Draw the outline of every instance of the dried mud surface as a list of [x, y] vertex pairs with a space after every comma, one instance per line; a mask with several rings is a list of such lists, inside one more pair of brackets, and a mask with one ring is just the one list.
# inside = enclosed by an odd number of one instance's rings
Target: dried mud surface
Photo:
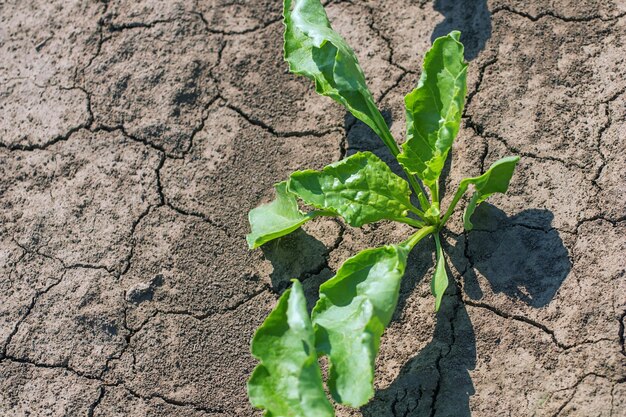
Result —
[[[281, 3], [274, 0], [109, 1], [9, 0], [0, 4], [0, 416], [261, 416], [248, 405], [244, 384], [255, 364], [248, 351], [250, 338], [292, 276], [302, 279], [312, 304], [319, 284], [330, 277], [343, 260], [364, 248], [403, 240], [410, 228], [382, 222], [357, 231], [328, 218], [307, 225], [304, 229], [255, 251], [246, 250], [247, 211], [272, 198], [271, 185], [298, 168], [318, 168], [359, 150], [372, 150], [388, 161], [389, 155], [369, 130], [328, 99], [316, 96], [310, 81], [288, 74], [281, 55]], [[404, 136], [403, 96], [417, 84], [423, 53], [435, 37], [460, 28], [470, 61], [468, 95], [462, 131], [454, 147], [445, 189], [452, 190], [464, 176], [477, 174], [497, 158], [514, 153], [523, 156], [507, 196], [496, 196], [477, 210], [474, 231], [465, 234], [457, 219], [445, 234], [452, 284], [436, 316], [428, 282], [433, 269], [432, 242], [423, 242], [412, 254], [397, 313], [382, 342], [374, 400], [361, 410], [338, 409], [338, 415], [371, 417], [626, 416], [626, 353], [623, 341], [626, 310], [626, 3], [622, 0], [362, 1], [328, 1], [328, 12], [336, 27], [354, 46], [375, 95], [399, 140]]]

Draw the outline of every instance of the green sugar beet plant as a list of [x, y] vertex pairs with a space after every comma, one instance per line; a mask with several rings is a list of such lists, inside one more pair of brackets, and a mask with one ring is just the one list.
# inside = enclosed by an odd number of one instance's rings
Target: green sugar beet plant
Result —
[[[393, 173], [385, 163], [370, 152], [359, 152], [319, 171], [307, 170], [295, 172], [286, 180], [275, 185], [276, 199], [249, 212], [251, 231], [246, 238], [251, 249], [292, 232], [305, 223], [319, 216], [338, 216], [351, 226], [356, 227], [386, 219], [408, 224], [417, 231], [400, 244], [364, 250], [346, 261], [332, 278], [319, 287], [319, 299], [309, 316], [301, 284], [297, 280], [280, 298], [276, 307], [257, 331], [252, 341], [252, 353], [260, 362], [248, 382], [248, 393], [253, 406], [266, 410], [265, 417], [321, 417], [334, 416], [333, 406], [327, 397], [318, 358], [326, 355], [329, 365], [327, 388], [335, 402], [354, 407], [362, 406], [372, 399], [375, 361], [384, 329], [389, 323], [398, 302], [400, 283], [405, 271], [409, 253], [420, 240], [432, 234], [436, 244], [436, 265], [431, 287], [437, 311], [448, 284], [446, 266], [439, 234], [460, 200], [472, 184], [474, 192], [465, 210], [464, 225], [467, 230], [473, 228], [470, 219], [476, 206], [495, 192], [505, 193], [519, 158], [509, 157], [498, 160], [481, 176], [462, 179], [450, 205], [443, 214], [440, 210], [439, 177], [460, 125], [465, 100], [467, 66], [459, 31], [436, 39], [424, 59], [422, 75], [416, 88], [405, 97], [407, 124], [406, 140], [400, 149], [375, 103], [355, 54], [342, 37], [332, 29], [320, 0], [284, 0], [284, 53], [291, 72], [313, 79], [318, 94], [330, 97], [345, 106], [355, 117], [369, 126], [382, 140], [403, 168], [407, 180]], [[314, 210], [305, 213], [300, 210], [298, 200]], [[411, 195], [413, 191], [417, 197], [414, 205]]]

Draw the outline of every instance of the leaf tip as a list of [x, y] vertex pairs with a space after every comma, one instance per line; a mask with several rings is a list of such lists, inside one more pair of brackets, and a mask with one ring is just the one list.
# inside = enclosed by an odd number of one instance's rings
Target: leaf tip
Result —
[[455, 31], [451, 31], [449, 35], [451, 38], [458, 42], [460, 42], [460, 40], [461, 32], [457, 30], [453, 30]]
[[250, 250], [256, 249], [258, 246], [256, 240], [251, 232], [250, 234], [246, 235], [246, 241]]
[[297, 278], [293, 278], [290, 280], [292, 284], [292, 288], [295, 288], [300, 289], [301, 287], [301, 283]]

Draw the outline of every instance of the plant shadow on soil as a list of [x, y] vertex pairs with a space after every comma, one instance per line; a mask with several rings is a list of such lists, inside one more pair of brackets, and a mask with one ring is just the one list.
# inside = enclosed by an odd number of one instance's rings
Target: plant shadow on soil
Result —
[[568, 252], [556, 230], [551, 227], [553, 215], [548, 209], [528, 209], [509, 217], [505, 213], [489, 203], [482, 203], [477, 209], [473, 217], [474, 230], [467, 234], [468, 244], [467, 254], [474, 266], [468, 270], [464, 277], [464, 291], [472, 299], [477, 300], [484, 296], [475, 270], [487, 281], [492, 293], [504, 293], [508, 298], [520, 301], [534, 308], [544, 307], [553, 299], [562, 283], [571, 270], [571, 263]]
[[[503, 293], [514, 302], [522, 302], [533, 308], [543, 307], [551, 301], [571, 269], [568, 253], [557, 231], [551, 227], [553, 213], [543, 209], [528, 209], [510, 217], [490, 203], [480, 204], [472, 217], [474, 231], [456, 236], [446, 231], [446, 236], [457, 242], [445, 248], [456, 271], [465, 271], [463, 278], [463, 290], [470, 299], [479, 300], [487, 286], [492, 293]], [[456, 281], [459, 277], [449, 271], [451, 283], [445, 295], [439, 312], [432, 340], [412, 358], [405, 363], [394, 381], [384, 389], [378, 390], [370, 403], [361, 409], [363, 417], [398, 416], [416, 417], [439, 416], [471, 417], [470, 398], [475, 392], [470, 373], [476, 366], [476, 343], [473, 327]], [[317, 300], [319, 285], [334, 275], [327, 265], [328, 250], [323, 243], [301, 229], [289, 235], [264, 245], [263, 252], [274, 268], [271, 277], [273, 289], [281, 293], [289, 284], [289, 279], [299, 277], [303, 282], [309, 310]], [[409, 257], [406, 275], [402, 282], [398, 305], [393, 320], [399, 320], [407, 302], [417, 283], [431, 278], [434, 246], [432, 239], [427, 239], [419, 244]], [[404, 175], [396, 160], [368, 127], [347, 115], [345, 119], [347, 134], [348, 155], [361, 151], [371, 151], [389, 164], [398, 175]], [[450, 170], [448, 163], [441, 175], [443, 184]], [[389, 112], [383, 112], [388, 123], [392, 122]]]
[[[493, 293], [503, 293], [509, 298], [535, 308], [543, 307], [551, 301], [571, 269], [569, 254], [556, 230], [551, 227], [554, 214], [544, 209], [528, 209], [510, 217], [491, 204], [483, 203], [477, 209], [472, 218], [475, 229], [465, 235], [446, 234], [456, 240], [458, 246], [445, 248], [456, 271], [465, 271], [463, 278], [463, 290], [470, 299], [480, 299], [483, 295], [476, 272], [480, 274], [482, 281]], [[470, 398], [475, 392], [470, 373], [476, 367], [476, 342], [472, 324], [453, 273], [448, 271], [451, 282], [442, 302], [432, 340], [402, 367], [397, 378], [387, 387], [377, 391], [372, 401], [360, 410], [364, 417], [396, 416], [417, 417], [444, 416], [471, 417]], [[409, 296], [417, 283], [424, 279], [431, 280], [434, 245], [430, 239], [420, 243], [410, 256], [406, 275], [402, 283], [399, 301], [394, 320], [398, 320]], [[393, 155], [381, 143], [375, 134], [360, 122], [356, 122], [347, 114], [348, 140], [348, 154], [369, 150], [388, 163], [396, 174], [404, 176]], [[442, 175], [442, 186], [450, 170], [451, 155]], [[389, 112], [383, 112], [387, 122], [391, 122]], [[458, 249], [468, 245], [466, 252]], [[473, 267], [468, 267], [468, 260]]]
[[[324, 268], [327, 262], [326, 257], [329, 251], [322, 242], [307, 233], [303, 229], [298, 229], [288, 235], [272, 241], [268, 242], [261, 247], [265, 258], [272, 264], [273, 268], [270, 278], [272, 284], [272, 288], [275, 292], [282, 293], [286, 288], [290, 286], [290, 279], [297, 278], [302, 281], [305, 288], [307, 287], [306, 281], [309, 276], [320, 274], [324, 275]], [[315, 300], [307, 300], [310, 305]]]
[[446, 35], [453, 30], [457, 30], [461, 31], [461, 40], [465, 46], [465, 58], [469, 61], [473, 60], [484, 48], [487, 41], [491, 36], [491, 15], [486, 0], [436, 0], [433, 7], [439, 12], [444, 15], [445, 19], [436, 26], [431, 37], [432, 42], [438, 37]]
[[[481, 299], [486, 285], [495, 293], [502, 293], [515, 302], [522, 302], [533, 308], [545, 306], [552, 300], [571, 268], [568, 252], [556, 230], [551, 227], [553, 213], [543, 209], [528, 209], [510, 217], [491, 204], [482, 203], [472, 217], [474, 231], [456, 236], [449, 232], [445, 235], [457, 241], [455, 246], [444, 247], [457, 271], [465, 271], [463, 278], [463, 290], [470, 299]], [[439, 310], [432, 340], [413, 357], [404, 364], [395, 380], [384, 389], [377, 390], [372, 401], [360, 409], [364, 417], [396, 416], [415, 417], [448, 416], [471, 417], [470, 398], [475, 392], [470, 373], [476, 366], [476, 341], [473, 327], [457, 283], [458, 277], [449, 270], [450, 284]], [[271, 278], [274, 291], [282, 292], [289, 284], [289, 278], [298, 277], [302, 278], [309, 310], [317, 300], [319, 285], [334, 275], [327, 267], [328, 249], [318, 240], [301, 229], [291, 234], [263, 246], [263, 252], [274, 268]], [[399, 320], [408, 298], [422, 279], [430, 280], [432, 272], [434, 244], [431, 238], [419, 244], [409, 257], [406, 275], [402, 282], [398, 304], [393, 320]], [[402, 170], [393, 156], [371, 130], [348, 113], [344, 119], [347, 133], [347, 157], [359, 151], [371, 151], [388, 164], [397, 175], [404, 176]], [[442, 173], [442, 186], [450, 170], [449, 162]], [[391, 125], [391, 112], [382, 111], [386, 121]], [[467, 242], [467, 251], [461, 250]], [[468, 267], [468, 260], [474, 268]]]
[[[452, 262], [457, 270], [467, 270], [463, 277], [465, 294], [474, 299], [481, 299], [482, 293], [476, 275], [476, 270], [484, 278], [483, 285], [487, 285], [495, 293], [505, 293], [509, 299], [520, 301], [535, 308], [547, 305], [554, 296], [571, 269], [568, 253], [556, 231], [550, 227], [553, 216], [548, 210], [530, 209], [508, 218], [504, 212], [484, 202], [477, 210], [473, 218], [475, 229], [467, 234], [468, 246], [468, 255], [474, 268], [466, 268], [467, 260], [461, 251], [446, 248]], [[387, 388], [377, 391], [375, 397], [362, 411], [365, 417], [388, 415], [413, 417], [444, 416], [470, 417], [471, 413], [469, 399], [475, 392], [469, 371], [476, 367], [476, 342], [472, 324], [460, 294], [454, 275], [449, 271], [451, 283], [442, 303], [432, 340], [415, 356], [405, 363], [398, 376]], [[464, 242], [464, 235], [456, 236], [457, 241]], [[416, 251], [427, 251], [426, 246], [418, 247]]]

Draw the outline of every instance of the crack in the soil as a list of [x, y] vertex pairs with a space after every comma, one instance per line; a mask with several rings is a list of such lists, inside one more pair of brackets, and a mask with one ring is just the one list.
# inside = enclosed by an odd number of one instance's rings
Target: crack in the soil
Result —
[[64, 370], [82, 378], [88, 379], [89, 380], [103, 382], [98, 376], [94, 376], [83, 372], [73, 368], [69, 365], [68, 360], [66, 360], [60, 363], [52, 364], [43, 363], [32, 360], [28, 358], [23, 358], [15, 357], [11, 355], [6, 355], [0, 359], [0, 362], [8, 362], [24, 364], [31, 365], [38, 368], [49, 369]]
[[21, 325], [28, 317], [34, 308], [39, 298], [61, 283], [62, 282], [67, 270], [65, 268], [61, 275], [58, 280], [57, 280], [41, 291], [37, 291], [26, 308], [26, 312], [22, 316], [15, 324], [12, 330], [9, 334], [0, 352], [0, 357], [6, 357], [9, 346], [13, 338], [18, 332]]
[[232, 104], [226, 99], [220, 96], [225, 102], [225, 106], [238, 114], [250, 124], [261, 128], [274, 136], [283, 138], [296, 137], [306, 137], [310, 136], [315, 137], [322, 137], [335, 132], [340, 132], [343, 130], [338, 127], [327, 129], [322, 131], [316, 130], [290, 131], [279, 131], [261, 120], [256, 118], [253, 116], [248, 114], [238, 107]]
[[172, 23], [181, 20], [180, 16], [179, 18], [165, 19], [158, 19], [148, 22], [144, 22], [136, 21], [117, 24], [113, 23], [109, 23], [106, 27], [109, 32], [119, 32], [131, 29], [152, 28], [160, 24], [168, 23]]
[[41, 248], [45, 246], [45, 245], [38, 248], [29, 248], [20, 243], [15, 237], [12, 237], [12, 240], [23, 250], [34, 255], [38, 255], [60, 263], [64, 270], [73, 269], [84, 269], [101, 270], [115, 276], [115, 269], [107, 267], [103, 265], [85, 263], [79, 262], [68, 264], [62, 259], [46, 253], [40, 251]]
[[453, 309], [454, 309], [452, 316], [449, 318], [448, 322], [450, 330], [450, 340], [448, 344], [448, 349], [445, 353], [441, 351], [439, 356], [435, 364], [438, 375], [438, 379], [432, 396], [432, 400], [430, 417], [435, 417], [437, 408], [437, 404], [439, 399], [439, 395], [441, 391], [441, 386], [442, 374], [441, 361], [446, 359], [452, 351], [452, 349], [456, 342], [455, 323], [462, 305], [463, 305], [461, 288], [458, 288], [457, 295], [451, 297], [454, 301]]
[[119, 131], [121, 133], [127, 138], [131, 140], [142, 144], [147, 147], [159, 152], [166, 154], [168, 158], [173, 159], [183, 159], [185, 155], [179, 155], [173, 154], [169, 152], [162, 146], [147, 139], [138, 137], [128, 132], [123, 124], [115, 125], [112, 126], [108, 125], [100, 124], [98, 126], [92, 127], [89, 130], [90, 132], [97, 133], [98, 131], [113, 132]]
[[490, 14], [494, 15], [503, 12], [508, 12], [528, 19], [534, 22], [546, 17], [551, 17], [566, 22], [590, 22], [596, 20], [600, 20], [604, 22], [612, 22], [626, 16], [626, 11], [615, 16], [605, 17], [598, 14], [590, 16], [564, 16], [552, 11], [545, 11], [541, 12], [536, 15], [533, 15], [529, 13], [517, 10], [507, 5], [500, 5], [492, 10]]
[[554, 231], [560, 232], [559, 228], [553, 227], [545, 228], [528, 224], [522, 223], [511, 223], [509, 224], [500, 224], [494, 229], [487, 229], [473, 228], [472, 231], [475, 232], [491, 233], [495, 233], [499, 232], [504, 229], [508, 229], [512, 228], [519, 227], [531, 230], [539, 231], [547, 234], [548, 233]]
[[220, 408], [213, 408], [202, 406], [198, 404], [173, 399], [158, 393], [152, 393], [148, 395], [142, 395], [126, 385], [122, 385], [122, 387], [135, 397], [144, 401], [148, 401], [152, 399], [158, 399], [170, 405], [181, 407], [191, 408], [197, 411], [200, 411], [212, 414], [220, 414], [226, 412]]
[[[44, 150], [51, 146], [61, 142], [68, 141], [72, 135], [83, 129], [89, 128], [93, 122], [90, 111], [90, 98], [87, 93], [87, 110], [89, 115], [86, 121], [83, 122], [78, 125], [71, 128], [64, 134], [56, 136], [52, 139], [40, 144], [36, 143], [24, 144], [7, 144], [3, 142], [0, 142], [0, 147], [8, 150], [9, 151], [31, 151]], [[65, 89], [67, 90], [75, 89], [86, 93], [85, 89], [78, 87], [73, 87]]]
[[166, 199], [164, 205], [180, 215], [194, 217], [201, 220], [222, 231], [227, 237], [232, 238], [236, 238], [232, 234], [229, 228], [225, 225], [214, 220], [205, 214], [197, 211], [184, 209], [175, 205], [170, 201]]
[[596, 172], [593, 179], [591, 181], [597, 188], [602, 189], [602, 187], [597, 182], [608, 163], [608, 159], [602, 150], [603, 138], [604, 134], [611, 126], [613, 122], [611, 110], [611, 104], [621, 96], [626, 93], [626, 88], [620, 90], [601, 103], [605, 106], [604, 109], [606, 121], [600, 128], [598, 131], [596, 141], [596, 150], [601, 159], [601, 163]]
[[105, 394], [105, 389], [102, 385], [98, 387], [99, 391], [99, 394], [95, 401], [90, 406], [88, 410], [87, 416], [89, 417], [93, 417], [95, 412], [95, 410], [101, 402]]
[[441, 387], [441, 381], [442, 377], [441, 368], [441, 360], [443, 359], [444, 355], [440, 349], [439, 355], [435, 362], [435, 367], [437, 374], [437, 379], [436, 384], [431, 397], [431, 402], [430, 407], [431, 411], [428, 417], [435, 417], [437, 406], [437, 399], [438, 399]]
[[487, 140], [491, 138], [496, 140], [502, 144], [509, 152], [528, 158], [544, 161], [558, 162], [568, 168], [572, 168], [582, 172], [588, 169], [588, 165], [580, 165], [574, 162], [552, 156], [543, 156], [530, 152], [522, 150], [514, 146], [509, 144], [505, 138], [495, 133], [486, 131], [483, 125], [473, 120], [472, 115], [467, 114], [463, 116], [466, 126], [473, 130], [475, 134]]
[[619, 319], [619, 329], [617, 332], [617, 334], [619, 338], [620, 350], [622, 353], [622, 355], [626, 356], [626, 346], [624, 343], [624, 327], [626, 319], [626, 311], [625, 309]]
[[90, 410], [94, 412], [96, 408], [100, 403], [105, 394], [104, 389], [107, 387], [121, 387], [127, 391], [136, 398], [148, 402], [153, 399], [158, 399], [168, 404], [175, 406], [192, 408], [197, 411], [201, 411], [209, 413], [224, 413], [224, 410], [217, 408], [212, 408], [203, 406], [196, 403], [187, 402], [173, 399], [161, 394], [156, 393], [152, 393], [148, 395], [143, 395], [128, 386], [123, 382], [108, 383], [101, 378], [89, 375], [72, 368], [66, 364], [53, 365], [35, 362], [27, 359], [18, 358], [9, 356], [0, 358], [0, 362], [8, 362], [28, 365], [36, 368], [62, 370], [66, 371], [78, 377], [93, 381], [100, 382], [99, 388], [103, 389], [94, 403], [90, 406]]
[[[186, 155], [191, 153], [196, 135], [204, 129], [205, 125], [211, 114], [211, 108], [215, 103], [219, 101], [223, 101], [219, 93], [206, 103], [203, 109], [203, 115], [199, 124], [195, 126], [190, 135], [188, 148], [182, 152], [182, 156]], [[218, 107], [224, 107], [224, 104], [218, 103]]]
[[382, 92], [378, 101], [380, 102], [384, 100], [388, 94], [400, 85], [400, 84], [409, 73], [408, 71], [403, 71], [397, 78], [393, 83], [393, 84], [386, 89]]
[[282, 16], [278, 16], [253, 27], [245, 29], [239, 30], [224, 30], [212, 28], [202, 12], [192, 11], [191, 14], [197, 15], [202, 21], [205, 27], [206, 31], [212, 34], [215, 34], [227, 36], [232, 36], [248, 34], [265, 29], [272, 25], [282, 21]]
[[619, 223], [626, 221], [626, 215], [616, 218], [612, 219], [607, 217], [602, 214], [598, 214], [590, 217], [579, 220], [574, 228], [576, 236], [578, 235], [578, 231], [581, 226], [586, 223], [601, 220], [610, 223], [613, 227], [617, 227]]
[[467, 96], [463, 111], [463, 116], [466, 116], [466, 111], [469, 107], [474, 97], [480, 90], [484, 77], [487, 68], [497, 63], [498, 59], [498, 55], [488, 60], [479, 67], [478, 72], [478, 77], [477, 81], [473, 90], [467, 94]]
[[154, 205], [149, 205], [145, 211], [141, 213], [133, 223], [131, 227], [129, 238], [131, 242], [129, 252], [125, 258], [121, 263], [123, 266], [119, 273], [115, 275], [118, 280], [130, 270], [131, 266], [131, 262], [134, 255], [136, 244], [135, 238], [134, 236], [136, 229], [143, 219], [151, 213], [153, 209], [163, 206], [164, 204], [161, 200], [158, 204]]
[[77, 68], [74, 75], [74, 82], [76, 83], [79, 77], [79, 73], [84, 73], [85, 70], [90, 67], [95, 59], [100, 55], [103, 43], [109, 38], [104, 38], [104, 28], [106, 25], [106, 18], [110, 2], [105, 0], [104, 6], [97, 23], [97, 29], [98, 39], [96, 49], [96, 51], [83, 68]]
[[572, 390], [571, 394], [556, 411], [551, 417], [558, 417], [561, 413], [574, 398], [580, 385], [584, 382], [584, 380], [591, 376], [604, 379], [611, 380], [607, 376], [599, 374], [592, 372], [585, 374], [575, 382], [572, 386], [557, 390], [552, 393], [565, 391]]
[[483, 142], [484, 146], [483, 152], [481, 153], [479, 167], [480, 165], [480, 172], [483, 173], [485, 172], [485, 166], [486, 160], [489, 154], [489, 141], [485, 139]]
[[234, 311], [253, 300], [257, 297], [265, 293], [269, 293], [274, 294], [274, 292], [270, 285], [266, 283], [242, 299], [232, 304], [214, 311], [198, 313], [187, 310], [180, 310], [174, 309], [170, 310], [156, 309], [147, 319], [142, 322], [142, 326], [153, 319], [158, 315], [177, 315], [189, 317], [202, 321], [210, 318], [216, 315], [219, 315]]
[[[158, 201], [157, 207], [163, 206], [166, 204], [166, 200], [164, 192], [164, 188], [162, 184], [161, 171], [167, 159], [167, 155], [164, 153], [160, 153], [160, 158], [159, 163], [155, 169], [156, 185], [156, 189], [158, 197]], [[141, 219], [141, 217], [133, 226], [132, 230], [134, 234], [134, 229]]]
[[[388, 50], [388, 56], [386, 60], [389, 64], [399, 69], [404, 73], [415, 73], [415, 71], [411, 70], [396, 62], [394, 58], [395, 52], [392, 41], [389, 37], [383, 34], [381, 30], [376, 24], [376, 20], [374, 14], [374, 7], [366, 3], [363, 3], [362, 6], [364, 6], [368, 12], [369, 18], [368, 26], [374, 33], [378, 38], [382, 39], [386, 46]], [[352, 4], [352, 2], [348, 2]]]
[[[156, 314], [156, 312], [151, 315], [134, 328], [129, 327], [128, 322], [128, 312], [129, 308], [128, 303], [124, 303], [124, 308], [122, 324], [127, 333], [124, 337], [125, 344], [117, 355], [112, 355], [106, 359], [105, 365], [98, 378], [104, 380], [111, 368], [110, 367], [112, 361], [121, 359], [126, 352], [130, 350], [133, 357], [132, 369], [134, 370], [135, 362], [135, 356], [133, 351], [132, 353], [131, 341], [134, 336], [143, 329], [143, 328]], [[127, 291], [123, 289], [123, 299], [126, 301]]]
[[530, 325], [542, 331], [548, 335], [554, 344], [562, 350], [562, 353], [584, 345], [595, 344], [602, 342], [614, 342], [614, 339], [606, 338], [602, 338], [595, 340], [587, 340], [571, 344], [564, 343], [558, 340], [554, 331], [541, 323], [525, 316], [509, 313], [499, 309], [486, 303], [464, 298], [463, 303], [469, 306], [486, 309], [503, 318], [520, 322]]
[[347, 141], [347, 130], [342, 136], [339, 145], [339, 160], [343, 160], [347, 155], [348, 146]]
[[549, 335], [553, 343], [561, 349], [566, 350], [570, 349], [579, 345], [570, 345], [560, 342], [557, 338], [554, 331], [543, 324], [522, 315], [512, 314], [485, 303], [468, 299], [463, 299], [463, 303], [473, 307], [486, 309], [503, 318], [513, 320], [531, 325]]

